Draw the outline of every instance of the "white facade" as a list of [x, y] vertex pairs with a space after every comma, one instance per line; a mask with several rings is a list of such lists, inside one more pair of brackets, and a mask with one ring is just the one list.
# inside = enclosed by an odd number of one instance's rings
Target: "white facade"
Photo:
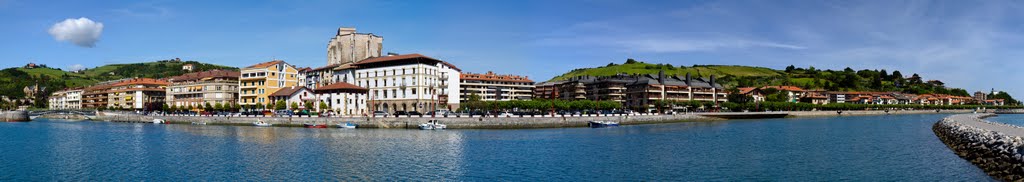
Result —
[[81, 101], [84, 90], [80, 89], [74, 89], [70, 90], [63, 90], [52, 93], [48, 100], [49, 104], [49, 109], [81, 109]]
[[321, 112], [326, 110], [330, 113], [337, 115], [348, 116], [361, 116], [367, 114], [367, 107], [368, 103], [366, 102], [367, 94], [363, 93], [333, 92], [324, 92], [316, 94], [319, 101], [315, 107], [320, 107], [320, 103], [327, 104], [328, 108], [318, 108]]
[[[354, 78], [352, 84], [369, 89], [368, 96], [373, 110], [392, 112], [397, 111], [415, 111], [426, 112], [434, 110], [453, 109], [458, 107], [459, 101], [459, 70], [439, 60], [434, 61], [412, 62], [403, 62], [399, 61], [368, 65], [361, 65], [349, 72], [343, 71], [335, 71], [337, 80], [350, 80], [347, 78]], [[415, 55], [420, 57], [408, 58], [426, 58], [421, 55]], [[408, 54], [400, 56], [410, 57]], [[346, 74], [355, 74], [351, 76]]]

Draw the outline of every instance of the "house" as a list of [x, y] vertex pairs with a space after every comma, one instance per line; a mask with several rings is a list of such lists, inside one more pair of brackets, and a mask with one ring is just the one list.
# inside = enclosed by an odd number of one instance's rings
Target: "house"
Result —
[[[276, 92], [268, 96], [272, 102], [276, 104], [280, 102], [277, 101], [282, 101], [286, 104], [285, 108], [289, 110], [310, 109], [314, 108], [305, 108], [305, 103], [309, 102], [314, 104], [316, 100], [316, 96], [313, 91], [305, 87], [301, 86], [293, 86], [291, 87], [281, 88]], [[293, 103], [297, 105], [297, 108], [291, 106]], [[279, 108], [281, 106], [275, 106], [275, 108]]]
[[[314, 91], [319, 102], [314, 104], [320, 113], [331, 113], [332, 115], [351, 116], [367, 115], [368, 104], [367, 102], [369, 90], [365, 88], [344, 82], [338, 82], [332, 84], [318, 87]], [[321, 104], [326, 104], [327, 108], [321, 108]]]

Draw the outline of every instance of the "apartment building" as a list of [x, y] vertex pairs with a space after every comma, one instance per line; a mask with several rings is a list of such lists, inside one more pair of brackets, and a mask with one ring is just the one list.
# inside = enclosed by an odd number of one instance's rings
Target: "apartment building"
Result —
[[84, 92], [84, 88], [71, 88], [57, 91], [51, 94], [48, 100], [49, 104], [49, 109], [82, 109], [82, 96]]
[[291, 87], [299, 85], [299, 74], [297, 68], [281, 60], [275, 60], [273, 61], [261, 63], [247, 67], [241, 69], [239, 80], [239, 104], [249, 109], [257, 109], [262, 108], [268, 103], [272, 102], [269, 96], [283, 88]]
[[207, 104], [211, 105], [222, 104], [236, 104], [239, 97], [239, 82], [240, 72], [227, 70], [210, 70], [210, 71], [191, 73], [173, 77], [168, 79], [169, 85], [166, 90], [166, 102], [171, 105], [181, 107], [193, 106], [196, 107]]
[[470, 95], [477, 95], [484, 101], [497, 101], [520, 100], [530, 100], [533, 96], [534, 82], [527, 77], [515, 75], [499, 75], [489, 71], [483, 74], [467, 73], [460, 74], [460, 91], [462, 102], [468, 101]]
[[459, 87], [461, 70], [447, 62], [419, 54], [406, 54], [402, 55], [391, 55], [366, 59], [347, 66], [342, 69], [336, 69], [335, 76], [346, 77], [338, 80], [346, 80], [353, 77], [354, 85], [368, 89], [370, 107], [374, 110], [390, 112], [399, 111], [414, 111], [425, 112], [433, 110], [458, 108], [460, 102]]
[[124, 81], [111, 85], [107, 92], [108, 96], [107, 105], [108, 108], [139, 110], [159, 110], [165, 103], [167, 86], [170, 84], [166, 81], [148, 78], [138, 78]]

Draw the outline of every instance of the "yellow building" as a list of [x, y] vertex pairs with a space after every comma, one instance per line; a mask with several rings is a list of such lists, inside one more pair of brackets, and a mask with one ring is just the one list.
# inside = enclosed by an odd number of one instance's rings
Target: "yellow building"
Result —
[[299, 84], [298, 71], [294, 66], [280, 60], [272, 61], [258, 64], [241, 69], [239, 80], [239, 104], [244, 107], [251, 109], [255, 108], [260, 109], [264, 108], [267, 104], [273, 102], [267, 97], [282, 88], [296, 86]]

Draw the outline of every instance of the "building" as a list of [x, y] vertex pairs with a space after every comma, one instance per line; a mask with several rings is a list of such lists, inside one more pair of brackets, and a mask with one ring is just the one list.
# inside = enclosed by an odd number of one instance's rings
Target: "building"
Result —
[[97, 109], [106, 108], [108, 103], [108, 96], [107, 92], [111, 85], [109, 84], [100, 84], [89, 87], [85, 88], [83, 93], [82, 100], [82, 108]]
[[186, 64], [182, 66], [182, 70], [184, 70], [190, 72], [194, 71], [194, 65], [192, 64]]
[[327, 48], [327, 65], [339, 65], [351, 63], [374, 57], [380, 57], [382, 54], [383, 44], [382, 46], [383, 37], [369, 33], [356, 33], [356, 28], [342, 27], [338, 29], [336, 36], [329, 41]]
[[534, 82], [527, 77], [514, 75], [499, 75], [489, 71], [484, 74], [464, 73], [460, 75], [460, 91], [462, 102], [467, 102], [471, 95], [477, 95], [484, 101], [497, 101], [520, 100], [530, 100], [533, 94]]
[[281, 60], [275, 60], [273, 61], [261, 63], [241, 69], [239, 80], [239, 105], [251, 109], [261, 109], [271, 102], [270, 95], [282, 89], [299, 85], [298, 70], [293, 66]]
[[652, 111], [656, 102], [662, 100], [680, 102], [688, 102], [692, 101], [722, 103], [728, 100], [721, 84], [715, 82], [714, 75], [709, 79], [692, 77], [688, 74], [683, 77], [672, 75], [665, 75], [661, 71], [659, 74], [637, 75], [627, 75], [623, 74], [599, 77], [585, 76], [576, 77], [563, 81], [546, 82], [537, 85], [534, 90], [534, 98], [573, 100], [615, 101], [622, 102], [624, 106], [631, 109]]
[[[314, 89], [317, 99], [321, 102], [315, 103], [321, 113], [330, 113], [331, 115], [352, 116], [365, 116], [368, 112], [368, 105], [367, 101], [368, 95], [368, 89], [344, 82], [339, 82], [333, 84], [322, 86]], [[321, 104], [326, 104], [327, 108], [319, 108]]]
[[[284, 108], [288, 110], [296, 110], [307, 109], [305, 106], [306, 103], [313, 103], [317, 100], [315, 95], [312, 90], [302, 86], [292, 86], [290, 87], [282, 88], [273, 93], [269, 95], [269, 99], [270, 99], [272, 103], [277, 104], [283, 103], [281, 101], [285, 104]], [[275, 104], [275, 108], [280, 108], [283, 106], [276, 106]], [[293, 104], [298, 107], [292, 107]]]
[[368, 89], [370, 107], [375, 111], [384, 111], [388, 112], [401, 111], [418, 111], [423, 113], [434, 110], [458, 108], [460, 102], [459, 87], [461, 70], [447, 62], [418, 54], [406, 54], [402, 55], [391, 55], [366, 59], [353, 64], [335, 69], [335, 75], [341, 80], [353, 80], [355, 85]]
[[108, 92], [107, 90], [108, 98], [107, 108], [138, 110], [158, 110], [165, 104], [166, 94], [166, 90], [169, 83], [163, 80], [160, 80], [148, 78], [138, 78], [124, 81], [110, 85]]
[[57, 91], [51, 94], [49, 98], [49, 109], [53, 109], [57, 110], [62, 109], [82, 109], [82, 95], [85, 89], [79, 88], [73, 88], [71, 89], [66, 89]]
[[984, 101], [988, 100], [988, 95], [986, 93], [979, 91], [978, 91], [974, 93], [974, 99], [978, 101]]
[[172, 77], [168, 79], [169, 85], [166, 90], [166, 102], [170, 105], [181, 107], [191, 106], [196, 107], [203, 106], [207, 104], [212, 105], [220, 104], [223, 105], [237, 103], [239, 96], [239, 80], [240, 72], [236, 71], [222, 70], [212, 70], [203, 72], [190, 73], [178, 76]]
[[334, 83], [334, 69], [340, 66], [338, 65], [329, 65], [324, 67], [305, 69], [302, 72], [303, 78], [302, 82], [304, 86], [310, 89], [315, 89], [319, 87]]

